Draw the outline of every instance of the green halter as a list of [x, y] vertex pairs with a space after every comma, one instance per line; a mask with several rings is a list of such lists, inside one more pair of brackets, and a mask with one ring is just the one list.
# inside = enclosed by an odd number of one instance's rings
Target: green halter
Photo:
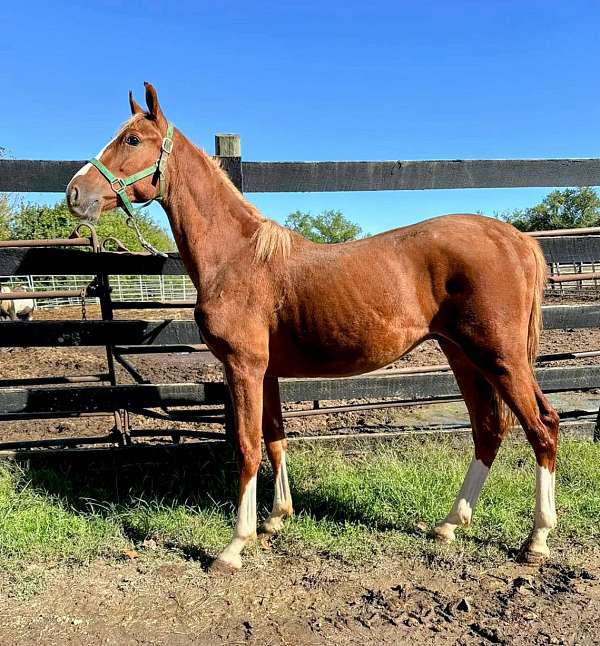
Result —
[[158, 194], [143, 205], [144, 207], [154, 201], [163, 199], [164, 178], [168, 156], [173, 150], [173, 124], [169, 122], [165, 136], [162, 141], [159, 157], [155, 164], [125, 178], [117, 178], [97, 157], [88, 160], [104, 177], [109, 183], [112, 189], [118, 196], [124, 209], [128, 216], [128, 222], [136, 231], [142, 245], [149, 250], [160, 255], [165, 255], [155, 249], [142, 237], [135, 220], [136, 210], [126, 192], [127, 187], [151, 175], [157, 175], [158, 185]]

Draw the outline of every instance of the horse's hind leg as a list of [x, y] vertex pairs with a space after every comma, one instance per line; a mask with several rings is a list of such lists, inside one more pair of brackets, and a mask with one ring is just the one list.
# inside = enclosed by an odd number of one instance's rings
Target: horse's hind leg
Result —
[[449, 542], [455, 539], [455, 529], [460, 526], [466, 526], [470, 524], [474, 507], [505, 434], [506, 430], [495, 394], [494, 389], [483, 375], [467, 358], [462, 350], [448, 341], [440, 340], [440, 344], [451, 365], [469, 412], [475, 449], [475, 453], [457, 497], [448, 516], [434, 528], [433, 533], [436, 539], [441, 542]]
[[481, 336], [489, 341], [483, 345], [478, 335], [462, 335], [462, 347], [471, 361], [493, 386], [515, 415], [523, 428], [536, 457], [536, 498], [534, 527], [521, 552], [522, 559], [533, 560], [548, 555], [547, 536], [557, 523], [554, 499], [556, 457], [559, 417], [541, 391], [536, 381], [527, 356], [526, 344], [517, 333], [511, 334], [510, 322], [501, 328], [506, 336], [502, 340], [491, 330]]
[[274, 495], [272, 511], [261, 527], [260, 532], [267, 534], [275, 534], [281, 529], [285, 518], [293, 514], [292, 501], [289, 487], [286, 462], [287, 442], [285, 435], [282, 416], [278, 380], [273, 377], [265, 377], [263, 393], [263, 433], [267, 454], [273, 469], [274, 481]]
[[549, 554], [547, 539], [549, 532], [556, 526], [555, 493], [555, 472], [559, 421], [559, 417], [542, 392], [528, 364], [523, 362], [517, 366], [508, 369], [501, 374], [491, 377], [500, 393], [519, 420], [534, 451], [536, 459], [536, 495], [534, 527], [521, 550], [520, 557], [525, 560], [536, 560]]

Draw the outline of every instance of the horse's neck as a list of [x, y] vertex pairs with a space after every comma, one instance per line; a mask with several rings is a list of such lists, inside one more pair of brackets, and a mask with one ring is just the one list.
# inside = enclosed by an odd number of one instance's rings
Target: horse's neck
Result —
[[205, 281], [218, 273], [221, 267], [235, 257], [251, 257], [252, 236], [261, 224], [261, 218], [228, 181], [226, 177], [208, 156], [194, 146], [178, 132], [168, 167], [168, 180], [163, 205], [169, 219], [175, 240], [185, 265], [196, 287], [200, 288], [200, 280]]

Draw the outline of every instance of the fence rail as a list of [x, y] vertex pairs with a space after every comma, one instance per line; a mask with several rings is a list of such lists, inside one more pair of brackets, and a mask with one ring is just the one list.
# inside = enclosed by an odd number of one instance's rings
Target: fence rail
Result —
[[[35, 414], [41, 416], [45, 414], [73, 414], [77, 413], [110, 412], [117, 408], [126, 408], [134, 411], [146, 408], [156, 408], [223, 404], [226, 395], [225, 384], [217, 382], [199, 383], [137, 385], [53, 387], [5, 388], [0, 391], [0, 408], [2, 418], [10, 419], [11, 415]], [[378, 399], [393, 398], [396, 404], [443, 401], [460, 397], [460, 391], [451, 372], [398, 375], [377, 375], [343, 378], [311, 379], [280, 379], [281, 400], [285, 402], [361, 399]], [[537, 368], [536, 375], [543, 390], [547, 393], [595, 388], [600, 381], [600, 366], [577, 367], [577, 366]]]
[[[89, 275], [101, 273], [113, 276], [151, 275], [156, 276], [175, 276], [188, 275], [178, 254], [170, 253], [167, 258], [145, 254], [126, 254], [119, 252], [105, 252], [94, 254], [76, 249], [24, 248], [9, 247], [0, 250], [0, 276], [43, 276], [51, 274], [58, 276]], [[573, 236], [538, 238], [548, 263], [559, 265], [571, 265], [575, 262], [585, 264], [600, 263], [600, 235]]]
[[[164, 275], [139, 275], [110, 275], [111, 293], [114, 309], [123, 309], [123, 304], [128, 309], [184, 308], [194, 304], [196, 297], [196, 290], [188, 276]], [[93, 274], [68, 276], [48, 275], [43, 276], [21, 275], [0, 275], [0, 283], [12, 288], [24, 285], [28, 292], [50, 292], [54, 295], [50, 298], [36, 298], [36, 308], [41, 309], [51, 309], [68, 306], [81, 306], [81, 292], [93, 279]], [[549, 263], [552, 276], [545, 289], [548, 295], [571, 297], [591, 297], [600, 295], [600, 262], [586, 263], [573, 262], [569, 263]], [[72, 291], [77, 293], [58, 297], [58, 292]], [[99, 303], [98, 298], [87, 297], [87, 303]], [[19, 298], [29, 298], [28, 293], [23, 293]]]
[[[277, 162], [243, 161], [238, 157], [225, 157], [223, 165], [244, 192], [320, 192], [479, 188], [585, 186], [600, 186], [600, 159], [545, 159], [439, 160]], [[0, 192], [63, 192], [69, 180], [87, 161], [21, 160], [0, 160]]]
[[[203, 343], [195, 321], [189, 320], [164, 320], [90, 320], [32, 321], [24, 325], [18, 321], [10, 321], [2, 322], [0, 345], [12, 347], [65, 347], [114, 345], [119, 346], [187, 345], [192, 346]], [[544, 329], [579, 329], [600, 327], [600, 304], [582, 304], [580, 305], [550, 305], [543, 308]]]

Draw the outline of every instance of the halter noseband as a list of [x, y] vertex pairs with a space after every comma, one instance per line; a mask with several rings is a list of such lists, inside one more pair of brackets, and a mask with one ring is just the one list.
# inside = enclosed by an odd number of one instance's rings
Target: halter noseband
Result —
[[121, 201], [121, 205], [128, 215], [128, 224], [134, 228], [143, 247], [156, 254], [163, 256], [167, 255], [158, 251], [143, 238], [135, 220], [136, 211], [126, 192], [127, 187], [151, 175], [158, 174], [158, 193], [142, 206], [147, 205], [154, 200], [159, 200], [163, 199], [164, 178], [168, 156], [173, 150], [173, 124], [169, 122], [165, 136], [162, 141], [159, 157], [155, 164], [125, 178], [115, 177], [107, 167], [98, 158], [93, 158], [88, 161], [102, 174]]

